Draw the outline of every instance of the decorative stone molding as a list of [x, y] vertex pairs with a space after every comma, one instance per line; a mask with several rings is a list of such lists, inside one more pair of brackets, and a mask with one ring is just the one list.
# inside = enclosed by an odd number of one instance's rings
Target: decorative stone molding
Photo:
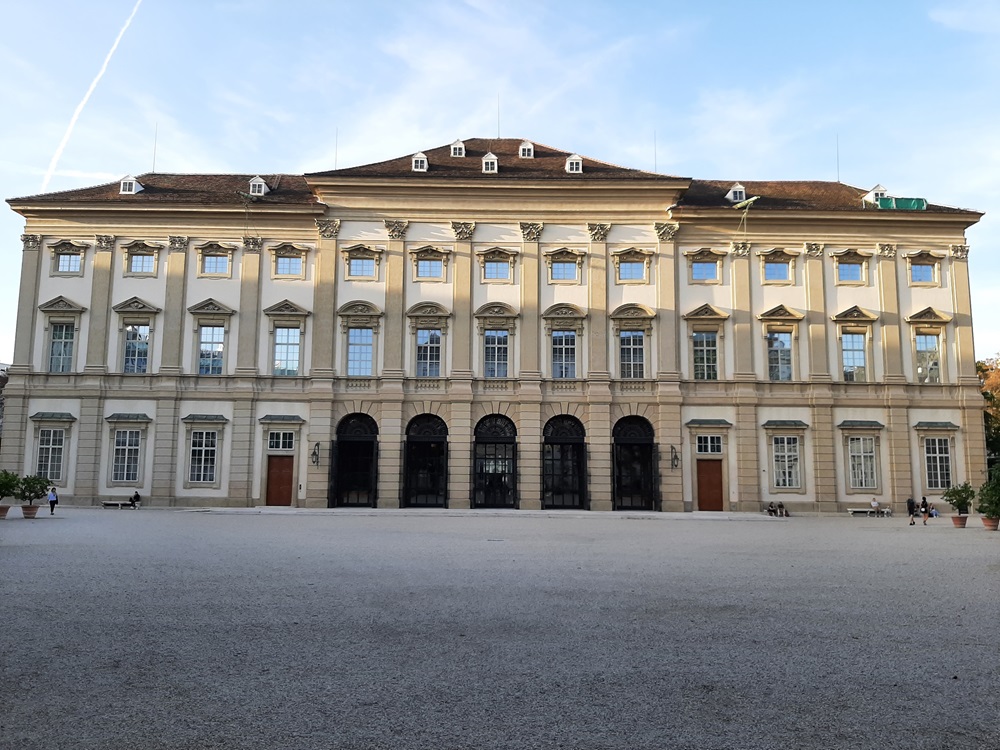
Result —
[[596, 223], [588, 223], [588, 231], [593, 242], [605, 242], [609, 233], [611, 226], [610, 224]]
[[379, 332], [382, 315], [382, 311], [372, 303], [361, 301], [353, 301], [345, 304], [338, 311], [342, 332], [347, 333], [350, 328], [370, 328], [375, 334]]
[[387, 231], [389, 239], [396, 240], [404, 240], [407, 227], [409, 222], [405, 220], [395, 220], [385, 219], [384, 224]]
[[781, 304], [757, 316], [759, 320], [765, 321], [770, 320], [775, 320], [798, 321], [803, 319], [804, 315], [787, 307], [783, 304]]
[[117, 313], [124, 314], [137, 314], [141, 313], [146, 314], [153, 315], [160, 312], [160, 308], [154, 306], [138, 297], [134, 296], [126, 300], [113, 306], [112, 310]]
[[679, 223], [657, 222], [653, 224], [658, 238], [662, 242], [671, 241], [674, 237], [679, 229]]
[[422, 247], [411, 249], [408, 251], [411, 256], [412, 261], [415, 271], [420, 260], [441, 260], [443, 269], [447, 269], [451, 253], [450, 249], [441, 248], [430, 246], [422, 246]]
[[116, 239], [115, 235], [95, 235], [96, 247], [99, 252], [109, 252], [113, 251]]
[[347, 247], [340, 248], [345, 264], [345, 274], [350, 278], [350, 261], [353, 259], [370, 259], [374, 260], [376, 270], [374, 276], [377, 278], [382, 255], [385, 248], [369, 246], [362, 244], [358, 244]]
[[425, 302], [413, 306], [406, 314], [409, 320], [409, 329], [411, 334], [415, 334], [418, 329], [439, 329], [443, 335], [448, 332], [448, 320], [451, 315], [446, 309], [437, 303]]
[[688, 320], [715, 321], [725, 321], [730, 317], [728, 313], [723, 312], [710, 304], [706, 303], [682, 316], [683, 319]]
[[944, 314], [932, 307], [927, 307], [922, 310], [910, 316], [905, 318], [906, 322], [930, 325], [944, 325], [951, 322], [952, 318]]
[[212, 298], [209, 298], [188, 308], [188, 312], [197, 315], [211, 315], [218, 316], [220, 315], [231, 316], [235, 314], [235, 310], [223, 304]]
[[967, 260], [970, 250], [969, 245], [960, 245], [956, 244], [949, 246], [952, 258], [959, 260]]
[[523, 241], [528, 242], [536, 242], [540, 240], [540, 236], [544, 225], [539, 222], [520, 222], [519, 224], [522, 235]]
[[612, 327], [614, 335], [618, 335], [622, 331], [642, 331], [648, 334], [652, 333], [652, 323], [655, 316], [654, 311], [642, 305], [636, 304], [626, 304], [619, 307], [611, 313]]
[[316, 219], [315, 221], [320, 237], [326, 239], [332, 239], [337, 237], [340, 229], [341, 221], [340, 219], [334, 219], [330, 220], [322, 219]]
[[892, 259], [896, 257], [896, 245], [889, 243], [878, 243], [876, 247], [879, 257]]
[[464, 222], [452, 221], [451, 226], [455, 236], [455, 239], [459, 241], [468, 241], [472, 239], [475, 227], [475, 222]]
[[734, 257], [745, 257], [749, 256], [751, 246], [750, 242], [731, 242], [730, 244], [731, 252]]
[[654, 254], [652, 250], [642, 249], [634, 247], [612, 250], [610, 254], [617, 276], [620, 272], [620, 264], [623, 262], [639, 262], [643, 263], [643, 279], [639, 280], [645, 283], [649, 277], [649, 270], [651, 259]]
[[263, 243], [262, 237], [246, 236], [243, 239], [243, 247], [245, 252], [256, 254], [260, 253]]
[[552, 265], [554, 261], [575, 262], [579, 273], [582, 269], [586, 251], [563, 247], [552, 250], [547, 250], [542, 253], [544, 260], [551, 274]]
[[486, 262], [500, 262], [507, 263], [510, 268], [510, 272], [508, 281], [512, 281], [514, 277], [514, 270], [519, 251], [494, 246], [487, 249], [477, 250], [475, 254], [480, 265], [481, 270], [485, 272]]
[[43, 312], [73, 313], [77, 314], [85, 312], [87, 308], [78, 305], [62, 295], [59, 296], [39, 305], [38, 309]]
[[877, 320], [877, 316], [860, 307], [855, 305], [831, 317], [832, 322], [870, 323]]
[[574, 305], [562, 303], [551, 306], [542, 315], [545, 333], [550, 335], [553, 330], [574, 330], [578, 335], [582, 335], [586, 313]]
[[189, 237], [185, 236], [169, 236], [168, 240], [169, 242], [169, 252], [173, 253], [178, 252], [186, 252], [188, 248]]
[[824, 249], [824, 244], [816, 242], [805, 242], [803, 244], [806, 254], [811, 257], [822, 257]]
[[488, 303], [478, 309], [474, 315], [477, 321], [478, 334], [482, 335], [487, 330], [506, 330], [512, 337], [515, 333], [518, 314], [513, 308], [504, 303]]
[[41, 247], [41, 235], [31, 234], [22, 234], [20, 238], [23, 246], [23, 251], [37, 250]]

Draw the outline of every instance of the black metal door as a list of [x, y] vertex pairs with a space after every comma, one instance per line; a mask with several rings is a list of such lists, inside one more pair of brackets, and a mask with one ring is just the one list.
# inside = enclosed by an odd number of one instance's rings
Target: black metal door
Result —
[[404, 507], [447, 507], [447, 444], [443, 441], [416, 441], [411, 439], [407, 441], [406, 449], [405, 468]]
[[542, 458], [542, 504], [545, 509], [583, 509], [587, 507], [587, 483], [585, 434], [583, 426], [576, 418], [564, 415], [553, 418], [545, 425], [543, 433], [544, 440]]
[[333, 476], [331, 498], [329, 502], [332, 507], [375, 507], [377, 502], [378, 449], [377, 426], [372, 418], [363, 414], [353, 414], [344, 418], [338, 426], [331, 465]]
[[652, 426], [644, 418], [632, 416], [619, 420], [613, 430], [613, 507], [617, 510], [659, 510], [659, 481], [656, 466], [656, 452]]
[[516, 508], [516, 445], [512, 443], [486, 443], [477, 441], [475, 446], [473, 503], [475, 507], [492, 508]]

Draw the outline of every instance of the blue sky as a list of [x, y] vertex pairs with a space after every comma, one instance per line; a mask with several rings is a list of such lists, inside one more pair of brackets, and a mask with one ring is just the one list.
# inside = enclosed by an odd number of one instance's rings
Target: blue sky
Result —
[[[496, 135], [507, 137], [520, 137], [626, 166], [704, 179], [838, 179], [842, 181], [866, 188], [881, 182], [892, 193], [987, 212], [985, 219], [969, 232], [977, 356], [1000, 352], [994, 301], [1000, 297], [1000, 127], [1000, 3], [972, 0], [820, 3], [796, 2], [546, 2], [542, 0], [453, 0], [344, 2], [329, 0], [143, 0], [76, 123], [47, 187], [49, 191], [92, 185], [151, 170], [155, 131], [157, 172], [299, 173], [380, 161], [464, 138]], [[136, 0], [0, 0], [7, 31], [0, 45], [0, 196], [6, 198], [39, 193], [72, 117], [136, 4]], [[0, 232], [6, 272], [0, 275], [0, 320], [14, 321], [22, 221], [2, 206]], [[13, 325], [0, 326], [0, 362], [11, 362]]]

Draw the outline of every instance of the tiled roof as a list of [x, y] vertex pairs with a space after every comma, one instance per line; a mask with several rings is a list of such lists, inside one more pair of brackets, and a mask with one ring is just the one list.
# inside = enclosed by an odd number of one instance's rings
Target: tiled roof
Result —
[[[741, 181], [748, 198], [760, 197], [752, 205], [752, 211], [767, 210], [869, 211], [889, 214], [894, 213], [979, 213], [964, 209], [928, 204], [926, 211], [898, 211], [879, 209], [861, 199], [870, 191], [839, 182], [817, 181]], [[726, 199], [727, 193], [737, 181], [693, 180], [677, 207], [732, 207], [732, 203]]]
[[[173, 203], [224, 206], [228, 205], [241, 206], [249, 189], [249, 181], [257, 175], [146, 173], [135, 178], [144, 189], [136, 194], [120, 195], [120, 181], [98, 186], [11, 199], [7, 202], [13, 205], [24, 203], [112, 203], [143, 205], [153, 203]], [[270, 189], [265, 196], [254, 196], [251, 200], [257, 205], [278, 204], [314, 204], [318, 201], [301, 175], [261, 175]]]
[[[340, 177], [385, 177], [421, 179], [438, 178], [460, 178], [494, 180], [499, 178], [579, 180], [629, 180], [686, 181], [688, 179], [622, 167], [581, 156], [583, 168], [582, 173], [568, 173], [565, 168], [567, 158], [575, 154], [532, 142], [535, 158], [520, 158], [519, 149], [524, 139], [491, 139], [473, 138], [464, 141], [465, 157], [451, 157], [451, 144], [422, 151], [428, 162], [426, 172], [413, 172], [412, 167], [412, 154], [377, 163], [323, 172], [307, 174], [305, 178]], [[485, 175], [482, 170], [482, 158], [491, 152], [498, 159], [498, 173]]]

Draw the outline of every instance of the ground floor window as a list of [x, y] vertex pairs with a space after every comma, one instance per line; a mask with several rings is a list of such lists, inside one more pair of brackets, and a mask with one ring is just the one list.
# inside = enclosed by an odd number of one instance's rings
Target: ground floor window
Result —
[[54, 483], [63, 479], [62, 471], [65, 442], [65, 433], [64, 429], [44, 428], [38, 432], [38, 452], [36, 466], [36, 474], [47, 478]]
[[213, 430], [196, 430], [191, 432], [190, 467], [189, 480], [193, 483], [215, 483], [216, 479], [218, 439], [218, 432]]
[[928, 490], [944, 490], [952, 486], [951, 471], [950, 438], [945, 437], [927, 437], [924, 442], [926, 474], [926, 482]]
[[772, 440], [773, 480], [775, 488], [782, 489], [801, 489], [800, 460], [800, 439], [796, 436], [786, 436], [774, 435]]
[[138, 429], [115, 430], [112, 472], [112, 482], [137, 483], [139, 474], [139, 462], [141, 433]]
[[877, 477], [876, 442], [873, 436], [853, 436], [848, 438], [848, 453], [850, 484], [851, 489], [877, 489]]

